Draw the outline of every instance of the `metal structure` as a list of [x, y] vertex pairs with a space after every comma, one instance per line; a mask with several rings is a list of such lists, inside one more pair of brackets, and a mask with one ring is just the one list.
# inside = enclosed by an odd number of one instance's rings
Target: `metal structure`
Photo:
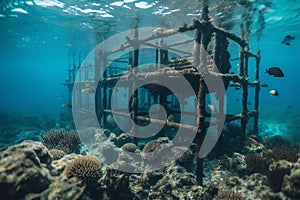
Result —
[[[223, 79], [225, 87], [238, 87], [242, 89], [242, 111], [238, 114], [226, 114], [225, 123], [240, 119], [242, 139], [246, 137], [246, 126], [249, 118], [254, 117], [253, 133], [258, 134], [258, 115], [260, 83], [259, 78], [260, 50], [255, 55], [249, 51], [249, 45], [243, 38], [243, 28], [241, 27], [241, 37], [217, 27], [213, 26], [208, 15], [208, 7], [202, 9], [202, 15], [201, 20], [194, 20], [192, 24], [175, 29], [171, 29], [154, 34], [147, 38], [139, 39], [137, 30], [133, 35], [133, 38], [126, 38], [127, 42], [123, 44], [117, 49], [109, 52], [101, 51], [96, 52], [95, 59], [95, 65], [88, 68], [85, 77], [89, 76], [89, 70], [93, 70], [94, 80], [100, 80], [95, 94], [96, 108], [96, 113], [101, 126], [105, 128], [107, 125], [107, 116], [111, 114], [131, 118], [137, 124], [140, 122], [148, 122], [155, 123], [174, 128], [183, 128], [195, 132], [196, 153], [198, 154], [205, 136], [208, 125], [214, 123], [207, 120], [218, 114], [213, 114], [206, 111], [207, 101], [206, 103], [207, 88], [203, 79], [202, 72], [197, 71], [194, 66], [198, 66], [205, 61], [199, 47], [201, 47], [208, 51], [208, 46], [214, 39], [214, 46], [212, 56], [214, 62], [218, 68], [219, 74], [208, 69], [212, 66], [208, 62], [204, 66], [208, 68], [207, 72], [213, 76], [217, 76]], [[154, 84], [145, 86], [135, 90], [136, 80], [141, 81], [151, 78], [166, 76], [176, 79], [177, 75], [183, 75], [191, 84], [197, 96], [196, 108], [195, 112], [185, 113], [194, 116], [197, 123], [196, 127], [191, 125], [156, 119], [152, 119], [147, 116], [148, 112], [141, 107], [141, 99], [149, 106], [153, 103], [159, 103], [167, 109], [168, 115], [177, 114], [181, 112], [177, 110], [169, 108], [168, 104], [176, 105], [174, 94], [164, 87]], [[185, 58], [169, 59], [170, 56], [168, 50], [181, 51], [172, 48], [182, 43], [166, 45], [162, 39], [181, 32], [194, 31], [196, 37], [192, 40], [183, 42], [192, 44], [195, 52], [181, 52], [189, 55]], [[125, 113], [123, 109], [117, 110], [112, 110], [110, 105], [111, 93], [117, 82], [121, 82], [122, 87], [127, 88], [130, 95], [132, 89], [133, 96], [127, 98], [131, 102], [130, 109], [130, 113]], [[156, 70], [153, 72], [139, 72], [140, 45], [148, 46], [156, 49], [155, 54]], [[134, 51], [127, 57], [114, 60], [114, 62], [126, 63], [124, 67], [118, 67], [123, 70], [132, 69], [133, 73], [123, 73], [120, 75], [108, 72], [113, 69], [111, 66], [104, 70], [108, 64], [108, 56], [117, 52], [121, 52], [134, 46]], [[228, 40], [235, 42], [239, 45], [239, 70], [238, 74], [230, 74], [230, 55], [228, 51]], [[197, 182], [202, 185], [203, 171], [203, 159], [196, 156], [196, 168]], [[248, 77], [248, 59], [253, 57], [256, 61], [254, 81], [250, 81]], [[248, 87], [255, 87], [254, 102], [254, 110], [248, 110]], [[65, 83], [70, 88], [72, 84], [72, 70], [69, 70], [69, 82]], [[224, 102], [221, 95], [219, 105], [219, 112], [223, 112]], [[160, 63], [175, 69], [171, 71], [160, 68]], [[161, 37], [161, 43], [154, 45], [148, 41], [156, 40]], [[134, 138], [134, 143], [138, 144], [139, 140], [136, 134]], [[79, 105], [83, 102], [79, 100], [75, 103]], [[138, 131], [134, 128], [133, 133], [138, 134]], [[166, 99], [172, 99], [171, 103]]]

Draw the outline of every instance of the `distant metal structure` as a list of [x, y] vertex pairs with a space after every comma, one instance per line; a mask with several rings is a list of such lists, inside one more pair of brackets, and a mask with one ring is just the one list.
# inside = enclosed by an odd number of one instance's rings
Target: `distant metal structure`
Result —
[[[208, 13], [208, 7], [203, 7], [201, 20], [194, 20], [192, 24], [158, 33], [147, 38], [139, 39], [137, 30], [134, 34], [133, 39], [127, 38], [126, 44], [122, 44], [119, 49], [109, 52], [99, 51], [95, 53], [95, 62], [94, 66], [86, 66], [86, 73], [78, 76], [85, 76], [85, 80], [93, 79], [94, 80], [100, 80], [96, 89], [95, 98], [96, 113], [101, 126], [105, 128], [107, 125], [107, 115], [112, 114], [132, 118], [136, 123], [141, 122], [149, 122], [164, 125], [170, 127], [187, 129], [191, 131], [195, 131], [196, 155], [198, 155], [210, 122], [206, 121], [215, 115], [206, 111], [207, 102], [206, 101], [207, 88], [203, 79], [202, 73], [195, 70], [193, 66], [198, 66], [203, 58], [200, 52], [200, 45], [208, 52], [208, 45], [213, 38], [215, 40], [214, 51], [212, 56], [214, 62], [218, 68], [219, 73], [212, 72], [210, 69], [207, 70], [211, 75], [223, 78], [225, 87], [237, 87], [242, 89], [242, 111], [238, 114], [226, 114], [225, 123], [240, 120], [243, 140], [246, 136], [246, 126], [249, 118], [254, 117], [253, 130], [254, 134], [258, 134], [258, 117], [260, 82], [259, 77], [260, 55], [259, 49], [256, 54], [250, 52], [248, 43], [243, 39], [244, 31], [241, 25], [241, 37], [212, 25]], [[164, 76], [175, 77], [179, 75], [186, 76], [194, 89], [197, 96], [197, 108], [195, 112], [185, 113], [196, 117], [197, 122], [197, 127], [185, 124], [145, 117], [148, 113], [143, 110], [140, 105], [139, 95], [144, 98], [143, 103], [146, 102], [149, 109], [151, 102], [159, 103], [167, 109], [167, 97], [172, 95], [172, 105], [178, 104], [175, 100], [175, 95], [165, 88], [158, 85], [146, 85], [140, 90], [134, 90], [136, 82], [131, 77], [133, 76], [140, 81], [145, 80], [149, 77], [153, 78]], [[103, 70], [108, 66], [108, 55], [118, 52], [121, 52], [128, 48], [132, 48], [136, 43], [155, 48], [155, 53], [156, 71], [147, 73], [140, 73], [138, 60], [140, 55], [139, 46], [133, 48], [135, 49], [128, 57], [113, 61], [116, 62], [126, 63], [126, 67], [118, 67], [123, 70], [133, 69], [134, 74], [128, 73], [119, 75], [111, 73], [107, 70]], [[172, 49], [183, 42], [169, 45], [165, 44], [163, 38], [188, 31], [195, 31], [195, 39], [183, 43], [194, 43], [194, 52], [181, 52], [193, 57], [175, 59], [169, 60], [169, 53], [167, 49]], [[133, 97], [128, 96], [129, 102], [132, 102], [130, 106], [130, 113], [125, 113], [120, 110], [112, 110], [110, 100], [113, 88], [117, 82], [122, 82], [122, 87], [126, 88], [133, 91]], [[228, 40], [236, 42], [239, 46], [239, 69], [238, 74], [230, 74], [230, 55], [227, 50], [228, 46]], [[196, 170], [197, 182], [202, 185], [203, 179], [203, 159], [196, 156]], [[75, 80], [74, 75], [76, 67], [73, 64], [73, 68], [69, 68], [69, 77], [65, 84], [69, 89], [69, 93], [71, 96], [72, 85]], [[248, 76], [248, 68], [249, 58], [254, 58], [256, 62], [254, 75], [254, 79], [251, 83]], [[255, 87], [254, 100], [254, 110], [248, 110], [248, 87]], [[173, 71], [159, 69], [159, 63], [177, 69]], [[161, 37], [161, 44], [154, 45], [148, 41], [156, 40]], [[168, 115], [181, 113], [175, 109], [168, 109]], [[136, 134], [134, 138], [134, 143], [138, 145], [138, 137]], [[224, 101], [219, 101], [219, 107], [224, 108]], [[82, 84], [96, 84], [92, 80], [89, 83], [83, 81]], [[82, 101], [79, 95], [77, 105], [81, 105]], [[207, 68], [212, 67], [208, 62]], [[219, 109], [219, 112], [223, 112], [223, 109]]]

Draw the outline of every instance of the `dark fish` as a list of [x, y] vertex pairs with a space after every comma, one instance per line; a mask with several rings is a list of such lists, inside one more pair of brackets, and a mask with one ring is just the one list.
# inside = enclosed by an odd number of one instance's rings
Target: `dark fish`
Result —
[[284, 73], [283, 72], [280, 68], [276, 67], [272, 67], [268, 69], [266, 69], [265, 73], [269, 73], [268, 74], [273, 76], [276, 77], [284, 77]]
[[269, 93], [273, 96], [279, 96], [279, 92], [277, 90], [273, 89], [272, 90], [271, 89]]
[[62, 104], [62, 107], [68, 108], [72, 108], [72, 105], [70, 104]]
[[286, 109], [290, 109], [294, 107], [292, 105], [288, 105], [286, 108]]
[[261, 87], [267, 88], [268, 86], [268, 84], [264, 83], [260, 85], [262, 86]]
[[170, 114], [166, 121], [169, 122], [174, 122], [174, 115], [171, 114], [171, 116]]
[[293, 36], [287, 35], [288, 36], [284, 36], [286, 37], [280, 42], [287, 45], [292, 45], [290, 44], [291, 42], [291, 41], [295, 39]]

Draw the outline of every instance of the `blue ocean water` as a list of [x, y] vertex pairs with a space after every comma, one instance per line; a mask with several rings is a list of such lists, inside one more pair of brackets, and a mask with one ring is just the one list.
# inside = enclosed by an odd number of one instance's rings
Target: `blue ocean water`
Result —
[[[15, 1], [5, 0], [0, 2], [0, 89], [1, 93], [0, 102], [0, 112], [9, 113], [16, 113], [20, 115], [47, 115], [53, 118], [57, 118], [61, 112], [65, 112], [65, 108], [60, 105], [68, 103], [68, 95], [66, 86], [62, 85], [67, 77], [68, 64], [72, 64], [74, 55], [82, 59], [100, 42], [113, 35], [132, 28], [132, 24], [138, 21], [138, 27], [159, 27], [174, 28], [191, 23], [193, 18], [199, 18], [200, 10], [202, 1], [173, 1], [169, 0], [157, 1], [124, 0], [120, 1], [74, 0], [61, 1], [55, 0], [13, 0]], [[233, 23], [232, 32], [239, 35], [239, 24], [243, 21], [242, 14], [248, 12], [244, 6], [247, 2], [252, 5], [250, 16], [252, 23], [249, 45], [252, 51], [261, 50], [261, 83], [267, 83], [270, 88], [261, 88], [260, 99], [260, 130], [262, 134], [279, 134], [300, 141], [299, 131], [300, 127], [299, 75], [300, 29], [300, 0], [244, 0], [224, 1], [209, 1], [212, 18], [217, 19], [224, 15], [224, 21]], [[241, 97], [240, 91], [229, 89], [226, 102], [235, 102], [228, 104], [228, 111], [237, 111], [240, 103], [235, 100]], [[279, 66], [284, 72], [285, 78], [274, 78], [264, 73], [265, 69], [274, 66]], [[282, 40], [287, 34], [295, 37], [290, 46], [282, 44]], [[269, 95], [270, 89], [277, 89], [280, 94], [279, 98]], [[237, 56], [239, 51], [232, 49], [232, 57]], [[237, 71], [236, 62], [232, 62], [232, 69]], [[263, 13], [262, 19], [258, 14]], [[249, 99], [253, 99], [252, 92]]]

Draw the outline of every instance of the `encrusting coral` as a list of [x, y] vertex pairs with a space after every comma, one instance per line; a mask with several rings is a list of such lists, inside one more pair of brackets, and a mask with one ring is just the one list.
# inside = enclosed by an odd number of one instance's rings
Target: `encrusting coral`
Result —
[[52, 130], [42, 135], [42, 141], [45, 146], [49, 149], [56, 149], [61, 150], [68, 154], [71, 153], [80, 153], [80, 147], [81, 141], [78, 134], [74, 132], [62, 130]]
[[101, 165], [100, 161], [94, 156], [83, 156], [73, 160], [73, 161], [69, 163], [65, 169], [64, 174], [64, 175], [69, 178], [74, 177], [80, 178], [79, 179], [86, 183], [97, 182], [97, 181], [100, 177], [101, 173], [100, 171], [102, 166]]

